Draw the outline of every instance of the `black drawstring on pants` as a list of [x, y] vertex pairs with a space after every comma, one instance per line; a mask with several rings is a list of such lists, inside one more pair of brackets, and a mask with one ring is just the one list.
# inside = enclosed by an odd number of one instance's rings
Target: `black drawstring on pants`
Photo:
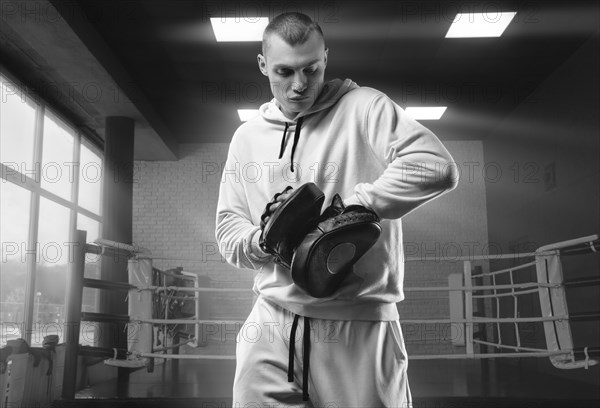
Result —
[[[302, 380], [303, 396], [303, 400], [307, 401], [309, 397], [308, 390], [308, 383], [310, 347], [310, 319], [304, 316], [303, 350], [303, 376]], [[288, 375], [288, 382], [294, 382], [294, 366], [295, 344], [295, 336], [300, 315], [295, 315], [291, 330], [289, 352]]]

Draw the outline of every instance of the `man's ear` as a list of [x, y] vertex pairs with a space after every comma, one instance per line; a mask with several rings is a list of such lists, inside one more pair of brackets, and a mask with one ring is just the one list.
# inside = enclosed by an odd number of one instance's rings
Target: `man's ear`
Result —
[[268, 76], [266, 64], [266, 60], [264, 56], [262, 54], [258, 54], [257, 56], [257, 60], [258, 64], [260, 70], [263, 75]]
[[328, 48], [325, 48], [324, 62], [325, 66], [327, 65], [328, 53]]

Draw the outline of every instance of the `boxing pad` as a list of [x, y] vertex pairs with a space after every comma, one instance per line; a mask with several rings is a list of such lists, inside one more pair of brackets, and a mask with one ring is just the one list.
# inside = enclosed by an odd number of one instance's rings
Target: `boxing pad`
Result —
[[330, 296], [341, 286], [344, 279], [352, 272], [354, 264], [375, 244], [381, 233], [380, 219], [374, 212], [360, 205], [353, 205], [345, 206], [340, 196], [336, 193], [331, 204], [319, 218], [314, 226], [304, 237], [295, 249], [292, 259], [291, 271], [294, 282], [312, 296], [318, 298]]
[[[262, 233], [259, 239], [259, 245], [264, 252], [273, 255], [276, 262], [290, 270], [294, 250], [314, 225], [320, 215], [322, 206], [325, 198], [323, 192], [313, 183], [306, 183], [290, 194], [272, 214], [269, 207], [274, 204], [279, 196], [292, 189], [288, 186], [283, 192], [276, 194], [266, 207], [261, 218]], [[265, 222], [267, 216], [271, 217]]]

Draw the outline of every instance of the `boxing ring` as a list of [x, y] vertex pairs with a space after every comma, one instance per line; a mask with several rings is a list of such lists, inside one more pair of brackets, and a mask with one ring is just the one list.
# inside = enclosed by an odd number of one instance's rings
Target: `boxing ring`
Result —
[[[598, 364], [598, 360], [590, 358], [591, 353], [598, 354], [600, 347], [596, 345], [576, 348], [572, 339], [570, 322], [574, 320], [581, 321], [600, 321], [600, 314], [596, 311], [577, 314], [569, 314], [566, 298], [566, 288], [587, 285], [600, 285], [600, 278], [596, 276], [583, 279], [564, 280], [561, 256], [586, 253], [597, 253], [600, 247], [600, 243], [597, 234], [581, 238], [543, 246], [533, 252], [486, 256], [457, 257], [452, 259], [463, 262], [463, 275], [450, 274], [448, 287], [406, 287], [405, 292], [449, 291], [451, 300], [450, 319], [402, 319], [401, 324], [420, 324], [437, 323], [450, 324], [456, 333], [451, 335], [452, 341], [455, 345], [465, 345], [465, 353], [428, 355], [409, 355], [409, 359], [439, 359], [548, 357], [554, 366], [561, 369], [586, 368]], [[546, 347], [542, 348], [527, 347], [522, 345], [519, 325], [525, 323], [543, 323]], [[519, 317], [519, 300], [521, 296], [533, 294], [538, 295], [541, 315], [533, 317]], [[515, 266], [473, 275], [473, 263], [491, 260], [522, 260]], [[474, 327], [476, 325], [491, 325], [495, 331], [497, 341], [492, 342], [474, 338]], [[488, 300], [493, 302], [494, 316], [475, 316], [473, 312], [473, 302], [479, 300]], [[513, 313], [509, 316], [501, 315], [500, 299], [507, 297], [513, 298]], [[516, 277], [523, 272], [534, 268], [537, 280], [528, 282], [516, 282]], [[505, 339], [500, 328], [505, 325], [514, 326], [514, 338]], [[485, 346], [498, 350], [494, 352], [475, 352]], [[502, 276], [510, 282], [504, 285], [497, 282]], [[576, 359], [575, 354], [583, 354], [584, 359]], [[452, 297], [459, 299], [452, 303]]]
[[[600, 246], [598, 234], [539, 247], [534, 252], [484, 256], [457, 257], [452, 260], [462, 264], [462, 273], [449, 273], [447, 286], [409, 286], [405, 288], [407, 300], [424, 292], [439, 292], [448, 294], [450, 314], [449, 318], [419, 319], [401, 319], [402, 326], [431, 324], [448, 325], [450, 342], [460, 351], [448, 354], [409, 354], [409, 360], [454, 359], [478, 359], [527, 357], [548, 358], [555, 368], [562, 369], [586, 368], [598, 364], [599, 345], [575, 346], [572, 335], [571, 322], [599, 322], [599, 312], [569, 313], [566, 294], [566, 288], [600, 285], [598, 274], [581, 279], [564, 279], [562, 257], [585, 254], [597, 256]], [[83, 233], [84, 252], [105, 256], [125, 256], [128, 260], [129, 283], [105, 282], [79, 277], [80, 282], [72, 282], [73, 287], [83, 286], [101, 289], [128, 291], [128, 316], [118, 318], [126, 321], [128, 334], [127, 350], [114, 349], [112, 357], [104, 360], [104, 364], [115, 367], [152, 370], [156, 359], [194, 359], [233, 360], [236, 356], [229, 354], [194, 354], [192, 349], [206, 346], [206, 337], [211, 328], [233, 326], [236, 331], [243, 330], [244, 320], [220, 320], [202, 319], [202, 301], [208, 293], [222, 292], [234, 296], [238, 293], [249, 294], [252, 290], [203, 287], [198, 274], [188, 273], [179, 268], [163, 271], [153, 267], [153, 260], [170, 260], [151, 256], [148, 251], [132, 246], [100, 239], [91, 244], [85, 244], [85, 233]], [[533, 347], [522, 342], [522, 326], [532, 324], [543, 325], [544, 345]], [[535, 316], [521, 316], [520, 305], [524, 296], [536, 296], [539, 313]], [[111, 318], [97, 313], [72, 314], [69, 321], [75, 324], [81, 321], [106, 321]], [[69, 366], [69, 352], [72, 360], [78, 351], [78, 337], [66, 333], [67, 354], [65, 366]], [[491, 259], [513, 261], [513, 266], [484, 272], [478, 264], [487, 264]], [[409, 258], [405, 262], [439, 262], [439, 259]], [[74, 373], [65, 371], [64, 383], [74, 380]], [[512, 305], [512, 313], [505, 313], [507, 308], [500, 305], [508, 300]], [[82, 271], [84, 260], [77, 258], [73, 264]], [[192, 352], [180, 354], [179, 348], [189, 347]], [[174, 316], [174, 305], [185, 312]], [[82, 301], [75, 295], [69, 302]], [[176, 328], [186, 327], [185, 335]], [[533, 275], [534, 279], [523, 279]]]

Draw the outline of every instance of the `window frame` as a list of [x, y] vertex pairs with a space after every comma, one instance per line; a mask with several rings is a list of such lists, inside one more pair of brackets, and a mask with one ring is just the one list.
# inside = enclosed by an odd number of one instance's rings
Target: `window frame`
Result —
[[[0, 163], [2, 173], [0, 177], [2, 183], [9, 182], [27, 190], [31, 193], [29, 211], [29, 225], [27, 238], [25, 292], [25, 299], [24, 318], [22, 322], [13, 322], [21, 325], [21, 337], [31, 344], [34, 324], [34, 310], [35, 306], [38, 246], [38, 234], [40, 223], [40, 202], [41, 196], [69, 209], [69, 242], [73, 242], [77, 224], [77, 216], [81, 214], [99, 223], [100, 232], [102, 230], [103, 218], [102, 198], [104, 193], [104, 182], [100, 187], [100, 200], [98, 214], [79, 205], [79, 188], [81, 173], [76, 173], [71, 186], [70, 199], [66, 199], [42, 188], [42, 164], [44, 119], [47, 112], [62, 122], [72, 130], [74, 139], [73, 162], [80, 163], [82, 144], [100, 157], [104, 168], [103, 143], [99, 143], [99, 138], [90, 136], [89, 131], [76, 125], [58, 110], [10, 73], [3, 70], [0, 73], [0, 83], [9, 83], [23, 92], [25, 96], [35, 107], [35, 116], [33, 154], [33, 178], [21, 171], [9, 168], [4, 163]], [[77, 168], [81, 172], [81, 164]]]

